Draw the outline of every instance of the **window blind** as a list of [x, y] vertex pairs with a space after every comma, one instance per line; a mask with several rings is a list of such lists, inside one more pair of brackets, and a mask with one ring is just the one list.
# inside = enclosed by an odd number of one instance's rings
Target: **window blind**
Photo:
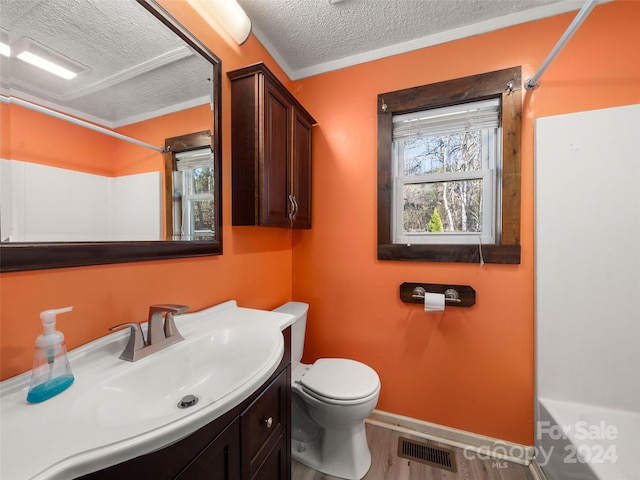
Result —
[[209, 148], [200, 149], [177, 153], [175, 156], [176, 160], [176, 167], [178, 171], [191, 170], [197, 168], [213, 167], [213, 156], [212, 152]]
[[393, 140], [415, 138], [429, 136], [439, 136], [488, 129], [495, 129], [499, 127], [500, 103], [499, 98], [481, 101], [398, 115], [393, 116]]

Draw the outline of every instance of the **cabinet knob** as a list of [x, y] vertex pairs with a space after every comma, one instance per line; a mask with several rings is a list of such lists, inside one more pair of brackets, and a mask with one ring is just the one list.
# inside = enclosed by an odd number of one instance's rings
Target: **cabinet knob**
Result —
[[273, 419], [274, 418], [270, 417], [267, 419], [263, 419], [263, 421], [268, 429], [270, 429], [272, 427], [273, 423]]

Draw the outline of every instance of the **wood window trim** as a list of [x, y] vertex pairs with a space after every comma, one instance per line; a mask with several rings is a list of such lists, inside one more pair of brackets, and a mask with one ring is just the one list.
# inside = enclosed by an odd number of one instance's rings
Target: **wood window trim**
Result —
[[[521, 66], [385, 93], [378, 95], [378, 180], [377, 184], [378, 216], [377, 254], [379, 260], [392, 260], [442, 262], [520, 264], [521, 170], [521, 135], [522, 97]], [[501, 213], [501, 228], [494, 245], [424, 245], [394, 244], [392, 238], [391, 217], [392, 213], [392, 187], [394, 179], [392, 165], [392, 115], [496, 97], [501, 97], [502, 145], [501, 149], [500, 178], [502, 188], [500, 197]]]

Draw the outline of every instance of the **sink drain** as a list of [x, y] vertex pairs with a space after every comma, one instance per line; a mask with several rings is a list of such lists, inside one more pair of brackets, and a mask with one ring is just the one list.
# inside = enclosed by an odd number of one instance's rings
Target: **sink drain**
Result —
[[197, 404], [198, 400], [199, 400], [198, 397], [192, 394], [191, 394], [184, 396], [178, 403], [178, 408], [185, 409], [193, 406]]

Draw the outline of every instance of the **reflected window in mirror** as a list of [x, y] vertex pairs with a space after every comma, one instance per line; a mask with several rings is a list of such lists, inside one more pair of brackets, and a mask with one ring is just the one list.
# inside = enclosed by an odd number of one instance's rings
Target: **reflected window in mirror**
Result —
[[214, 238], [216, 231], [215, 193], [217, 188], [216, 183], [213, 153], [209, 145], [203, 145], [210, 134], [209, 130], [169, 139], [165, 143], [165, 148], [169, 151], [171, 156], [167, 165], [167, 170], [170, 174], [165, 175], [166, 182], [171, 182], [166, 191], [171, 198], [171, 203], [167, 202], [167, 231], [171, 233], [173, 240], [205, 240]]

